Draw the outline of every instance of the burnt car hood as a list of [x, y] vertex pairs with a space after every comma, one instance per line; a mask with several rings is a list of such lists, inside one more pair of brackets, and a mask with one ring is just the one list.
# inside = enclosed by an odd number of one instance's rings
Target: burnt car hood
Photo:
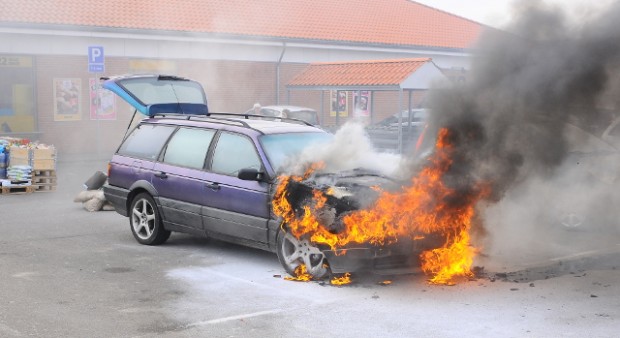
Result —
[[[304, 207], [312, 204], [311, 200], [318, 193], [326, 198], [325, 206], [318, 211], [314, 210], [316, 218], [331, 232], [337, 233], [343, 230], [342, 218], [352, 212], [371, 207], [379, 197], [382, 191], [399, 191], [406, 182], [382, 175], [375, 171], [363, 169], [356, 169], [335, 173], [319, 173], [299, 181], [289, 181], [288, 186], [288, 193], [286, 197], [297, 217], [301, 218], [305, 211]], [[341, 273], [349, 271], [370, 270], [376, 273], [409, 273], [419, 269], [419, 257], [411, 252], [417, 252], [437, 246], [437, 242], [428, 236], [426, 241], [415, 241], [405, 238], [400, 239], [395, 243], [387, 245], [353, 244], [341, 249], [333, 250], [329, 246], [318, 245], [319, 249], [325, 254], [333, 273]]]

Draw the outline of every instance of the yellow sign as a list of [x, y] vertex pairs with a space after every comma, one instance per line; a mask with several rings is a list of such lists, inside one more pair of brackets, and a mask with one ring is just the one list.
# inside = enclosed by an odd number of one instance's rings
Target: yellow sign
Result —
[[27, 57], [0, 55], [0, 67], [26, 67], [31, 68], [32, 66], [32, 57]]
[[177, 68], [175, 61], [165, 60], [134, 59], [129, 61], [129, 68], [132, 72], [136, 73], [143, 72], [166, 73], [171, 74], [176, 74]]

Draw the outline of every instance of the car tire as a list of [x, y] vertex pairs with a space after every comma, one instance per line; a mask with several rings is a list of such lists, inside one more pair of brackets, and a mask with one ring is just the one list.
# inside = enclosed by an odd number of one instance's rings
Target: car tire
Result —
[[132, 201], [129, 215], [130, 221], [130, 227], [134, 237], [139, 243], [146, 245], [159, 245], [164, 243], [169, 237], [171, 232], [165, 229], [164, 229], [158, 208], [153, 198], [148, 193], [139, 193]]
[[324, 254], [313, 244], [307, 239], [299, 239], [287, 231], [280, 229], [277, 240], [277, 255], [280, 262], [288, 274], [294, 277], [297, 277], [296, 269], [303, 264], [306, 266], [306, 271], [314, 280], [318, 280], [322, 279], [330, 274], [330, 269]]

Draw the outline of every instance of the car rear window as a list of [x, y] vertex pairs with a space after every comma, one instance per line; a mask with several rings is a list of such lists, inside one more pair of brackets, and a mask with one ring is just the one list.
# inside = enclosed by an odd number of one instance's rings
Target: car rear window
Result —
[[159, 155], [166, 141], [177, 127], [171, 126], [143, 124], [135, 128], [129, 136], [124, 141], [118, 151], [118, 154], [126, 156], [155, 160]]

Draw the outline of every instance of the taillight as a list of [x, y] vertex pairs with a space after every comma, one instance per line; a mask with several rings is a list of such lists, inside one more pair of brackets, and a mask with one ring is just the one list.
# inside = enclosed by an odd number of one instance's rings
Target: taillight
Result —
[[423, 129], [419, 136], [415, 146], [415, 153], [418, 154], [421, 149], [420, 149], [424, 140], [425, 134], [428, 127], [428, 124], [426, 124]]
[[111, 164], [112, 163], [108, 162], [107, 167], [107, 176], [110, 177], [111, 169]]

